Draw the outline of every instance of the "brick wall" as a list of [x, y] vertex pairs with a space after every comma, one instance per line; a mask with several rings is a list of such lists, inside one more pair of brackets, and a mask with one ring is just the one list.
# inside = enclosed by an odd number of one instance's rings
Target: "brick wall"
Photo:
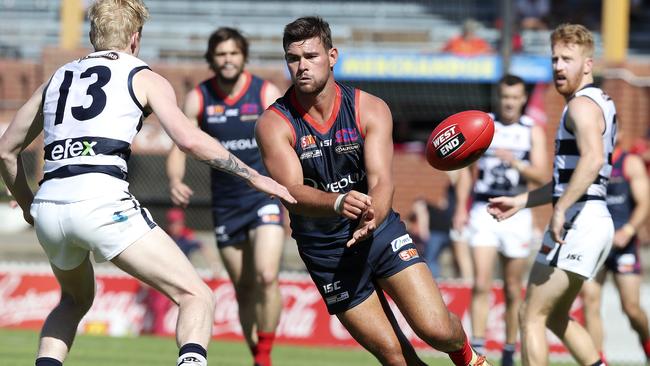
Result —
[[[71, 59], [77, 58], [86, 54], [88, 50], [82, 49], [70, 52], [66, 52], [53, 48], [44, 50], [42, 63], [0, 59], [0, 123], [8, 122], [22, 102], [29, 97], [35, 88], [58, 67]], [[396, 189], [394, 207], [404, 215], [408, 214], [412, 201], [420, 196], [435, 201], [444, 191], [448, 183], [446, 175], [431, 168], [419, 152], [399, 152], [395, 153], [394, 166]], [[603, 88], [616, 101], [621, 128], [625, 133], [625, 144], [628, 145], [635, 138], [645, 136], [650, 116], [650, 88], [635, 87], [621, 80], [610, 79], [603, 82]], [[150, 66], [169, 80], [174, 88], [180, 105], [186, 93], [198, 82], [210, 76], [210, 72], [204, 63], [167, 64], [155, 63]], [[549, 154], [552, 155], [554, 134], [564, 105], [564, 99], [550, 86], [545, 92], [544, 103], [548, 118], [547, 131]], [[286, 79], [284, 70], [280, 68], [263, 68], [250, 65], [249, 70], [272, 81], [282, 89], [288, 87], [289, 83]], [[638, 76], [650, 76], [650, 62], [645, 64], [630, 63], [623, 66]], [[543, 208], [539, 213], [540, 222], [546, 222], [548, 210]]]

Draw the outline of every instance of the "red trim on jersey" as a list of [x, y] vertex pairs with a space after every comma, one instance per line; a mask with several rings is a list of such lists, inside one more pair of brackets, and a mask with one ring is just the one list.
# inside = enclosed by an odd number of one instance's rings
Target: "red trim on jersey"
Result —
[[262, 85], [260, 89], [260, 98], [263, 108], [265, 108], [269, 107], [272, 103], [268, 103], [268, 102], [265, 97], [265, 92], [267, 87], [269, 83], [268, 81], [264, 80]]
[[292, 90], [290, 97], [290, 101], [291, 103], [301, 115], [302, 118], [306, 121], [319, 132], [323, 134], [327, 133], [337, 119], [340, 109], [341, 99], [341, 92], [339, 86], [335, 84], [336, 94], [333, 108], [331, 114], [329, 118], [324, 124], [320, 124], [307, 113], [298, 101], [295, 93], [295, 89]]
[[285, 122], [289, 127], [291, 131], [293, 140], [293, 146], [295, 150], [297, 138], [296, 140], [296, 134], [295, 130], [293, 126], [287, 117], [280, 111], [275, 107], [271, 106], [267, 109], [278, 114]]
[[226, 105], [231, 106], [235, 104], [245, 95], [249, 88], [252, 80], [252, 75], [246, 71], [241, 74], [246, 78], [245, 84], [238, 94], [232, 97], [230, 97], [221, 89], [216, 81], [218, 81], [216, 77], [211, 80], [212, 87], [214, 88], [215, 92], [219, 98], [221, 98]]
[[201, 126], [203, 117], [204, 107], [205, 109], [203, 94], [201, 90], [200, 85], [196, 85], [195, 89], [198, 94], [199, 100], [199, 104], [198, 113], [196, 117], [197, 119], [197, 125]]
[[361, 90], [359, 89], [355, 89], [355, 121], [358, 129], [361, 135], [361, 137], [365, 139], [365, 132], [363, 128], [361, 123], [360, 108], [360, 95]]

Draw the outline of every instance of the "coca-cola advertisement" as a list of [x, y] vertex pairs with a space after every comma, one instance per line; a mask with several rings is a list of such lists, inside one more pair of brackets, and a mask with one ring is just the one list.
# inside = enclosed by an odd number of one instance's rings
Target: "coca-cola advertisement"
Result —
[[[98, 274], [96, 278], [97, 288], [95, 300], [91, 309], [81, 322], [79, 332], [120, 336], [147, 333], [161, 335], [173, 335], [176, 322], [177, 308], [163, 296], [132, 278], [124, 275]], [[277, 341], [283, 343], [329, 346], [353, 346], [357, 345], [335, 316], [329, 315], [317, 289], [307, 275], [285, 274], [281, 276], [280, 286], [283, 300], [282, 316], [276, 333]], [[21, 270], [17, 268], [6, 269], [0, 268], [0, 327], [38, 329], [52, 308], [58, 303], [60, 295], [58, 284], [52, 274], [45, 271]], [[214, 337], [218, 339], [243, 339], [238, 317], [238, 309], [233, 287], [226, 278], [206, 280], [212, 290], [217, 301], [213, 331]], [[471, 289], [467, 284], [448, 282], [439, 282], [441, 293], [449, 309], [462, 319], [465, 329], [469, 331], [469, 308]], [[503, 317], [505, 308], [501, 289], [495, 286], [491, 300], [487, 348], [492, 351], [500, 350], [504, 339]], [[393, 302], [388, 300], [403, 331], [417, 348], [429, 348], [414, 333]], [[549, 333], [551, 352], [567, 354], [559, 340]], [[580, 303], [576, 302], [573, 311], [574, 317], [580, 314]]]

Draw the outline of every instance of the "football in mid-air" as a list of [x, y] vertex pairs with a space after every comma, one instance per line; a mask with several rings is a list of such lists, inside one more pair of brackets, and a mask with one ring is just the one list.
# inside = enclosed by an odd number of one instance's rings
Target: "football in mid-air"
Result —
[[426, 150], [426, 156], [430, 165], [437, 169], [446, 171], [459, 169], [469, 165], [478, 159], [490, 146], [494, 133], [494, 122], [488, 113], [476, 110], [469, 110], [454, 114], [448, 117], [435, 127], [427, 141]]

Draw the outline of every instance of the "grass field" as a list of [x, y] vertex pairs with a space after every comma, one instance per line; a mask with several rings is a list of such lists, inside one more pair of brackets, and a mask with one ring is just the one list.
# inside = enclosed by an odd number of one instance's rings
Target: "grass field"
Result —
[[[65, 366], [149, 366], [174, 365], [177, 354], [177, 349], [173, 338], [150, 337], [146, 336], [131, 338], [79, 335], [76, 340], [72, 352], [66, 361]], [[275, 345], [273, 352], [274, 366], [351, 366], [378, 365], [377, 361], [367, 352], [361, 349], [333, 348], [323, 348], [299, 346]], [[0, 329], [0, 357], [2, 366], [33, 365], [38, 336], [37, 331]], [[243, 342], [212, 341], [209, 348], [209, 356], [210, 366], [252, 366], [252, 361], [248, 350]], [[423, 356], [424, 361], [430, 366], [452, 365], [450, 359], [443, 357]], [[551, 364], [557, 366], [562, 364]]]
[[[81, 335], [76, 338], [73, 349], [65, 364], [67, 366], [149, 366], [174, 365], [177, 355], [177, 349], [173, 338], [147, 337], [127, 338]], [[276, 345], [273, 352], [274, 365], [285, 366], [377, 365], [377, 361], [368, 353], [360, 349], [328, 348]], [[33, 365], [38, 336], [36, 331], [0, 329], [0, 357], [2, 366]], [[252, 366], [252, 360], [247, 348], [243, 342], [212, 341], [209, 348], [209, 360], [211, 366]], [[449, 365], [450, 361], [445, 358], [426, 357], [426, 362], [431, 365]]]

